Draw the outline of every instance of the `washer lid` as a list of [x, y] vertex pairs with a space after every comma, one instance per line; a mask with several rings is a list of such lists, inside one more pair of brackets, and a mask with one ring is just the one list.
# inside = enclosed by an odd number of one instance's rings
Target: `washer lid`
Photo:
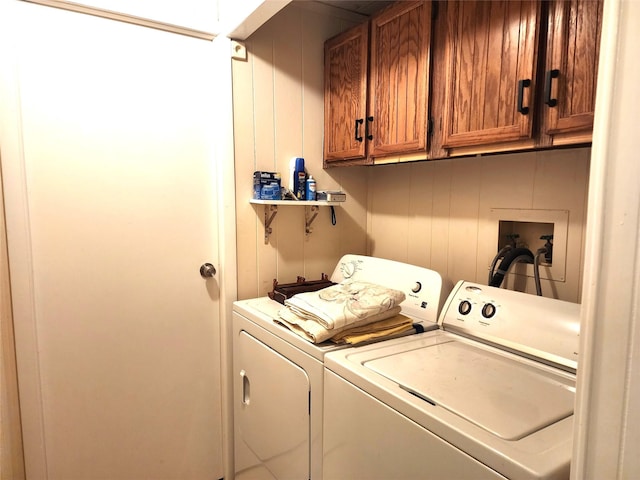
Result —
[[445, 408], [474, 424], [506, 440], [517, 440], [526, 436], [573, 414], [575, 390], [573, 379], [547, 368], [538, 368], [530, 362], [522, 362], [502, 353], [495, 353], [486, 348], [462, 341], [451, 340], [447, 342], [383, 357], [365, 362], [365, 366], [395, 382], [403, 389], [438, 407]]

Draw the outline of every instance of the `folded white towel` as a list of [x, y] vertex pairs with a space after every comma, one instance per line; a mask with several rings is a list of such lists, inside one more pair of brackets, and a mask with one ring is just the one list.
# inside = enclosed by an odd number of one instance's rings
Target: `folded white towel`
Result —
[[370, 324], [398, 315], [401, 309], [400, 307], [395, 307], [391, 309], [365, 318], [346, 326], [332, 329], [328, 329], [315, 320], [305, 319], [300, 317], [289, 308], [282, 308], [279, 312], [279, 319], [277, 321], [298, 335], [313, 343], [321, 343], [344, 331]]
[[317, 322], [325, 328], [330, 330], [342, 328], [368, 318], [388, 311], [397, 307], [406, 298], [403, 292], [372, 283], [359, 281], [347, 281], [313, 292], [308, 292], [297, 294], [285, 301], [285, 305], [300, 318]]

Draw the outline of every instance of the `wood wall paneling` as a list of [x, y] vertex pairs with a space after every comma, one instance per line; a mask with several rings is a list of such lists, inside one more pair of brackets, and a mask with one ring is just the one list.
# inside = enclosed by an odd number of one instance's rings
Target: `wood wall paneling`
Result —
[[[322, 169], [324, 95], [323, 90], [324, 55], [323, 48], [325, 40], [362, 21], [337, 10], [313, 4], [297, 3], [284, 9], [247, 39], [248, 62], [233, 61], [237, 220], [238, 230], [238, 299], [263, 296], [272, 289], [273, 278], [283, 282], [293, 282], [299, 274], [309, 279], [319, 278], [321, 273], [331, 274], [340, 256], [345, 253], [366, 253], [366, 208], [358, 198], [366, 195], [366, 176], [348, 172], [329, 172]], [[305, 207], [281, 205], [272, 224], [273, 231], [268, 244], [264, 244], [264, 206], [248, 204], [252, 194], [252, 175], [255, 170], [277, 171], [281, 173], [283, 183], [288, 186], [289, 159], [304, 156], [306, 169], [316, 180], [319, 189], [343, 189], [349, 197], [343, 206], [336, 207], [337, 225], [331, 225], [330, 208], [321, 207], [309, 235], [305, 235]]]
[[409, 207], [410, 233], [407, 237], [407, 255], [406, 262], [414, 265], [426, 266], [431, 264], [431, 247], [433, 240], [433, 224], [432, 220], [434, 204], [434, 177], [431, 173], [435, 164], [427, 162], [410, 163], [411, 167], [409, 193], [410, 191]]
[[[590, 148], [574, 149], [521, 153], [455, 159], [443, 161], [374, 167], [370, 169], [368, 227], [370, 254], [424, 266], [438, 271], [453, 282], [463, 279], [486, 284], [489, 266], [498, 249], [495, 226], [490, 214], [492, 209], [569, 210], [566, 262], [566, 279], [552, 282], [542, 280], [543, 294], [575, 302], [580, 300], [584, 234], [584, 224], [588, 177]], [[535, 293], [533, 278], [524, 276], [509, 280], [508, 286]], [[526, 269], [518, 267], [516, 271], [524, 273]], [[530, 247], [536, 249], [543, 244], [537, 245]]]
[[[451, 198], [452, 164], [448, 162], [434, 162], [431, 174], [433, 177], [433, 205], [431, 222], [432, 230], [430, 259], [430, 264], [425, 266], [438, 272], [445, 277], [449, 277], [449, 251], [451, 247], [450, 240], [450, 220]], [[421, 177], [416, 177], [413, 184], [417, 186], [420, 184]]]
[[448, 276], [454, 279], [478, 279], [477, 264], [480, 214], [479, 210], [482, 185], [478, 180], [482, 176], [483, 164], [472, 159], [451, 160], [451, 180], [449, 236], [448, 267]]
[[409, 207], [410, 201], [409, 184], [411, 165], [406, 165], [388, 165], [375, 167], [370, 178], [369, 189], [371, 193], [369, 203], [369, 210], [376, 213], [370, 217], [370, 222], [368, 226], [369, 236], [369, 250], [375, 252], [375, 256], [406, 262], [408, 252], [407, 247], [407, 240], [410, 236], [409, 225]]
[[[273, 63], [271, 72], [273, 77], [273, 104], [275, 119], [274, 132], [274, 157], [276, 169], [287, 179], [290, 158], [307, 155], [303, 148], [302, 125], [304, 71], [307, 66], [308, 57], [303, 57], [302, 24], [303, 9], [283, 9], [280, 19], [290, 27], [275, 29], [271, 38], [273, 53]], [[277, 267], [276, 276], [266, 272], [260, 283], [270, 285], [274, 278], [288, 278], [293, 279], [304, 272], [304, 208], [296, 207], [279, 208], [277, 229], [274, 230], [273, 238], [276, 249]], [[307, 168], [310, 172], [314, 170], [309, 158]]]

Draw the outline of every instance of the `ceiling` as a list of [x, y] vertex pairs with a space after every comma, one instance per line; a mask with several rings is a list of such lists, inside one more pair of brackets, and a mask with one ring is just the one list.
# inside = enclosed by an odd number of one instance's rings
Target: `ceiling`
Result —
[[316, 0], [320, 3], [357, 13], [369, 16], [393, 2], [394, 1], [378, 0]]

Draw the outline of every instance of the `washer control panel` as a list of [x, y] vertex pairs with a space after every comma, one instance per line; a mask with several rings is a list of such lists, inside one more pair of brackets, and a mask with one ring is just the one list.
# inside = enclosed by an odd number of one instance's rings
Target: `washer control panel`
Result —
[[487, 296], [483, 288], [472, 286], [468, 286], [461, 291], [455, 300], [457, 307], [452, 313], [455, 315], [454, 319], [469, 328], [474, 328], [478, 326], [488, 327], [499, 321], [498, 314], [502, 306], [498, 298]]
[[446, 301], [438, 322], [443, 329], [460, 333], [466, 336], [488, 341], [492, 344], [505, 347], [512, 351], [520, 351], [528, 355], [546, 359], [573, 369], [576, 368], [579, 342], [580, 308], [579, 304], [463, 281], [459, 281]]

